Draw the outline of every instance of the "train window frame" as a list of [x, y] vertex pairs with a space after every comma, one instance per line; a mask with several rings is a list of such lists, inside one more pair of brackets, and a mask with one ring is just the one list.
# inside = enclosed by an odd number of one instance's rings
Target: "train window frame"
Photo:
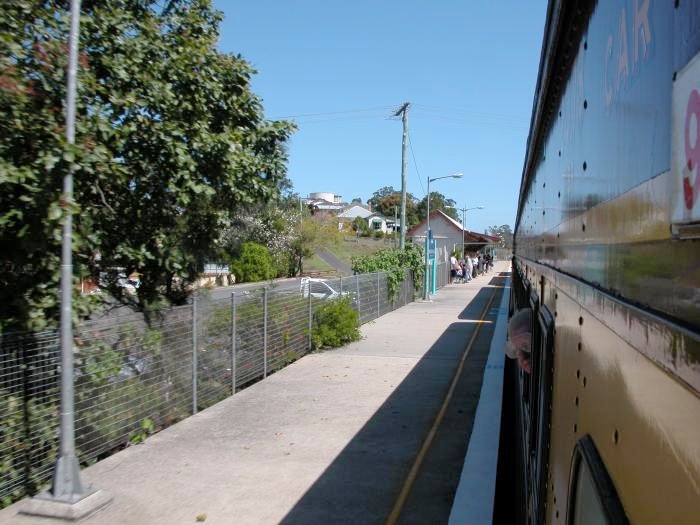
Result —
[[524, 396], [527, 407], [528, 429], [528, 452], [533, 453], [535, 444], [535, 430], [534, 425], [537, 420], [538, 408], [536, 401], [538, 399], [539, 385], [540, 356], [541, 352], [541, 340], [540, 325], [538, 321], [539, 317], [540, 303], [536, 288], [528, 285], [529, 306], [532, 312], [532, 319], [530, 351], [530, 362], [531, 370], [529, 374], [522, 372]]
[[567, 525], [583, 525], [575, 521], [576, 517], [577, 493], [583, 472], [582, 465], [584, 465], [591, 479], [595, 497], [602, 511], [604, 519], [608, 525], [628, 525], [629, 523], [615, 487], [608, 473], [604, 463], [591, 436], [587, 434], [578, 440], [573, 452], [572, 459], [567, 510]]
[[[535, 521], [539, 523], [544, 521], [544, 510], [546, 499], [546, 483], [549, 467], [551, 409], [553, 396], [554, 356], [555, 349], [554, 340], [554, 317], [546, 305], [540, 305], [536, 319], [538, 336], [537, 391], [535, 419], [533, 419], [531, 425], [534, 429], [534, 438], [533, 449], [535, 461], [532, 470], [533, 477], [532, 482], [533, 492], [537, 491], [536, 499], [537, 503], [534, 507]], [[535, 373], [534, 367], [531, 372]]]

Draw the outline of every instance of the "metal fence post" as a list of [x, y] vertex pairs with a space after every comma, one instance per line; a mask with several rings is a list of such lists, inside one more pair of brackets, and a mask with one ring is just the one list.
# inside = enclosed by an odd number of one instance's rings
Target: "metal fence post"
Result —
[[358, 312], [360, 316], [361, 319], [362, 317], [362, 305], [360, 296], [359, 275], [357, 274], [355, 275], [356, 279], [356, 289], [357, 299], [356, 299], [358, 307]]
[[339, 279], [339, 282], [340, 294], [342, 298], [343, 289], [343, 285], [342, 274]]
[[381, 317], [380, 316], [380, 294], [379, 290], [380, 284], [380, 274], [381, 273], [377, 272], [377, 318]]
[[263, 330], [263, 351], [264, 355], [263, 366], [263, 376], [265, 379], [267, 375], [268, 361], [268, 353], [267, 349], [268, 345], [268, 289], [266, 285], [263, 294], [264, 323]]
[[192, 413], [196, 415], [198, 402], [197, 397], [197, 391], [198, 387], [197, 382], [197, 369], [198, 365], [197, 352], [197, 329], [198, 331], [197, 322], [197, 296], [194, 294], [192, 305], [192, 406]]
[[310, 283], [309, 282], [308, 293], [308, 351], [311, 351], [312, 347], [312, 323], [313, 319], [312, 308], [312, 300]]
[[235, 292], [231, 292], [231, 297], [231, 345], [231, 377], [232, 375], [231, 383], [232, 395], [235, 394], [236, 384], [236, 320], [236, 307]]

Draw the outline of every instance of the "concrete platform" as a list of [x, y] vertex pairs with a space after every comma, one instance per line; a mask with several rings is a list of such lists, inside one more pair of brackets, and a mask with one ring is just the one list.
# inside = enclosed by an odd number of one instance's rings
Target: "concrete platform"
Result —
[[[507, 270], [508, 262], [502, 262], [489, 274], [466, 284], [447, 285], [431, 302], [412, 303], [362, 327], [363, 340], [336, 350], [309, 355], [257, 384], [83, 471], [83, 482], [108, 492], [114, 499], [108, 506], [79, 522], [83, 524], [170, 524], [202, 522], [217, 524], [347, 524], [383, 523], [391, 510], [408, 471], [440, 407], [465, 345], [478, 325], [482, 327], [437, 438], [401, 515], [401, 523], [446, 523], [461, 471], [481, 386], [493, 323], [497, 315], [500, 296], [496, 297], [484, 323], [476, 322], [493, 290], [489, 283], [502, 284], [497, 272]], [[51, 524], [65, 521], [17, 515], [21, 502], [0, 512], [0, 524]]]

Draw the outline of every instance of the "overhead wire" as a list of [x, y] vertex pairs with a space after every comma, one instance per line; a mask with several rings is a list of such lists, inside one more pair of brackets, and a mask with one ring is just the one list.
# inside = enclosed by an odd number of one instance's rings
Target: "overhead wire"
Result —
[[484, 112], [469, 110], [471, 109], [444, 106], [420, 104], [414, 104], [415, 108], [423, 111], [425, 110], [435, 112], [448, 112], [453, 114], [457, 113], [478, 118], [496, 119], [502, 121], [510, 121], [517, 124], [525, 122], [529, 124], [530, 118], [529, 116], [518, 116], [494, 113], [495, 112]]
[[290, 119], [336, 115], [354, 113], [359, 113], [380, 111], [384, 112], [392, 108], [393, 106], [388, 105], [384, 106], [380, 106], [368, 108], [357, 109], [327, 112], [309, 113], [294, 115], [285, 115], [276, 117], [271, 120]]
[[426, 193], [426, 189], [424, 188], [415, 157], [414, 151], [412, 145], [411, 136], [409, 131], [407, 134], [408, 138], [409, 148], [410, 148], [413, 161], [417, 176], [422, 192], [422, 194]]
[[329, 118], [313, 120], [303, 120], [297, 122], [303, 125], [330, 122], [338, 122], [354, 120], [373, 120], [382, 118], [385, 115], [381, 114], [376, 115], [369, 115], [355, 116], [337, 117]]

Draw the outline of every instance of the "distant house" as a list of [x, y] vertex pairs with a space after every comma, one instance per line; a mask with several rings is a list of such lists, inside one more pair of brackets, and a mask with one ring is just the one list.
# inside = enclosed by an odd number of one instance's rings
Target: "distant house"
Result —
[[371, 211], [359, 205], [354, 205], [341, 212], [343, 213], [338, 214], [338, 219], [348, 219], [351, 221], [358, 217], [367, 218], [372, 215]]
[[303, 200], [313, 215], [318, 215], [335, 216], [346, 208], [347, 204], [342, 202], [342, 196], [329, 192], [315, 192], [310, 194], [307, 198]]
[[367, 219], [370, 231], [374, 232], [376, 231], [380, 231], [383, 233], [387, 233], [390, 229], [386, 218], [382, 215], [378, 213], [372, 213]]
[[[464, 229], [461, 223], [446, 214], [441, 210], [435, 210], [430, 213], [430, 227], [436, 240], [438, 255], [438, 260], [447, 260], [452, 252], [462, 253], [462, 244], [464, 238], [464, 249], [466, 253], [489, 252], [499, 244], [500, 238], [471, 231]], [[412, 239], [414, 243], [424, 245], [426, 233], [426, 219], [423, 220], [407, 231], [407, 238]]]
[[367, 218], [373, 215], [371, 211], [359, 205], [354, 205], [344, 210], [344, 211], [337, 215], [338, 221], [338, 227], [340, 231], [345, 231], [352, 228], [351, 225], [356, 218], [368, 219]]

